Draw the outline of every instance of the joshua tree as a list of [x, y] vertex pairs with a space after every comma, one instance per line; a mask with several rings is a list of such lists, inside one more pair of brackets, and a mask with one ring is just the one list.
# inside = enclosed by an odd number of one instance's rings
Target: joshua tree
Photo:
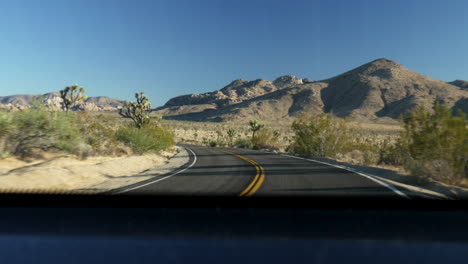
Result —
[[235, 129], [231, 128], [230, 127], [227, 131], [227, 134], [229, 138], [229, 142], [231, 147], [233, 146], [233, 140], [237, 132]]
[[75, 106], [83, 102], [87, 97], [83, 95], [85, 92], [85, 88], [79, 86], [75, 84], [75, 85], [68, 86], [64, 89], [60, 91], [60, 96], [63, 101], [62, 102], [62, 108], [67, 112]]
[[256, 120], [252, 120], [249, 122], [250, 128], [250, 129], [252, 132], [252, 139], [255, 135], [256, 131], [257, 131], [263, 128], [264, 126], [265, 125], [261, 124]]
[[135, 93], [136, 102], [125, 101], [123, 109], [119, 109], [119, 114], [123, 117], [132, 119], [136, 127], [140, 128], [147, 124], [149, 124], [150, 120], [149, 114], [151, 109], [151, 105], [148, 98], [144, 95], [143, 91], [139, 93]]

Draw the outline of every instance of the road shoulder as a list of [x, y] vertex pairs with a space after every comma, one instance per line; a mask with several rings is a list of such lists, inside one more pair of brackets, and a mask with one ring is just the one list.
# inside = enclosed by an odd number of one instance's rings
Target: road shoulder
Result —
[[263, 151], [270, 153], [280, 155], [286, 155], [290, 157], [309, 160], [312, 162], [323, 162], [333, 166], [351, 171], [359, 174], [363, 174], [396, 187], [399, 189], [404, 191], [411, 196], [433, 199], [445, 199], [449, 200], [460, 199], [468, 199], [468, 190], [460, 187], [447, 185], [436, 182], [423, 182], [412, 176], [402, 175], [395, 171], [386, 169], [357, 165], [325, 158], [318, 158], [316, 157], [310, 158], [291, 155], [284, 153], [275, 153], [268, 151]]
[[190, 156], [186, 149], [184, 147], [176, 146], [176, 154], [165, 161], [164, 163], [155, 165], [153, 167], [134, 175], [128, 175], [117, 177], [110, 177], [105, 181], [97, 184], [76, 190], [74, 192], [90, 194], [103, 193], [107, 192], [128, 186], [142, 182], [144, 182], [169, 173], [183, 166], [189, 162]]

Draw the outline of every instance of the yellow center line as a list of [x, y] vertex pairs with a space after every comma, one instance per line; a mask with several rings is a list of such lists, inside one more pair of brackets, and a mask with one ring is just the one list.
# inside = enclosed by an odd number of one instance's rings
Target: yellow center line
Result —
[[256, 170], [256, 174], [254, 178], [250, 183], [245, 190], [240, 193], [239, 196], [243, 196], [248, 197], [252, 196], [261, 186], [263, 183], [265, 179], [265, 171], [263, 167], [261, 165], [254, 161], [244, 156], [228, 151], [217, 149], [219, 151], [229, 154], [233, 155], [250, 163], [255, 166]]

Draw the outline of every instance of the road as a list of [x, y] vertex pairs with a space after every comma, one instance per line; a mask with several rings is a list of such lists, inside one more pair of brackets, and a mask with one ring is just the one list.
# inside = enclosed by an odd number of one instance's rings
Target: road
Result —
[[170, 174], [158, 176], [153, 179], [128, 186], [113, 191], [112, 194], [151, 194], [174, 195], [205, 195], [238, 196], [315, 196], [350, 197], [376, 197], [404, 199], [411, 199], [411, 195], [386, 183], [367, 175], [362, 175], [340, 168], [296, 157], [266, 152], [242, 149], [213, 148], [188, 145], [184, 146], [190, 154], [190, 161], [182, 168]]

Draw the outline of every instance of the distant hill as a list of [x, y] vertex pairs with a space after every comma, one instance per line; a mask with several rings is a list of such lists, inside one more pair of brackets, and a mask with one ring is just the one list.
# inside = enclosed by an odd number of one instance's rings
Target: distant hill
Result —
[[[57, 109], [60, 109], [62, 100], [59, 95], [59, 93], [48, 93], [41, 95], [22, 95], [0, 96], [0, 109], [15, 110], [23, 109], [31, 107], [32, 103], [36, 98], [41, 97], [44, 99], [43, 103], [49, 107]], [[103, 96], [97, 97], [90, 97], [81, 104], [76, 107], [76, 109], [81, 109], [89, 111], [114, 111], [123, 105], [123, 101]]]
[[467, 110], [468, 92], [460, 81], [448, 83], [425, 76], [410, 70], [394, 61], [382, 58], [366, 64], [332, 78], [315, 82], [309, 79], [302, 79], [289, 75], [278, 78], [272, 82], [260, 79], [254, 81], [236, 80], [224, 88], [210, 93], [185, 95], [173, 98], [163, 106], [154, 110], [155, 114], [163, 116], [168, 119], [199, 121], [222, 121], [256, 119], [273, 121], [292, 119], [304, 111], [321, 112], [332, 112], [338, 116], [345, 117], [352, 115], [363, 119], [388, 118], [396, 118], [422, 104], [429, 108], [439, 101], [451, 107]]
[[459, 87], [464, 89], [468, 89], [468, 81], [460, 80], [456, 80], [452, 82], [450, 82], [448, 83]]
[[290, 75], [286, 75], [278, 78], [272, 82], [266, 80], [260, 79], [252, 81], [248, 81], [240, 79], [235, 80], [228, 85], [219, 90], [202, 94], [192, 94], [179, 96], [171, 99], [162, 107], [155, 109], [158, 114], [162, 116], [171, 116], [202, 112], [206, 110], [216, 110], [227, 106], [236, 104], [279, 90], [279, 89], [291, 87], [299, 84], [303, 84], [303, 80]]

